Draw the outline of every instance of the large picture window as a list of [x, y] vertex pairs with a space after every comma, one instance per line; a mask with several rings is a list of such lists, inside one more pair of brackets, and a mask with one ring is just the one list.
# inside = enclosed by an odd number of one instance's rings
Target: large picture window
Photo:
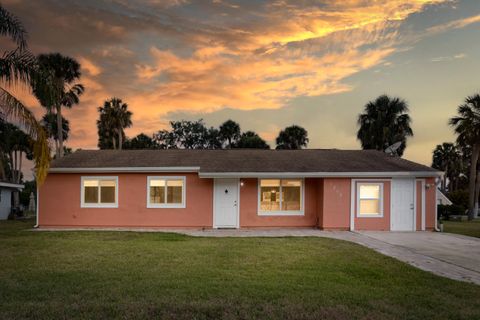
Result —
[[180, 177], [166, 176], [164, 177], [148, 177], [147, 182], [147, 207], [152, 208], [185, 208], [185, 177]]
[[118, 177], [107, 176], [105, 177], [81, 177], [81, 207], [103, 207], [107, 208], [112, 207], [118, 207]]
[[286, 214], [284, 215], [297, 214], [303, 214], [303, 179], [260, 179], [259, 184], [259, 214], [267, 215]]
[[359, 183], [357, 187], [357, 216], [362, 217], [379, 217], [383, 216], [383, 183]]

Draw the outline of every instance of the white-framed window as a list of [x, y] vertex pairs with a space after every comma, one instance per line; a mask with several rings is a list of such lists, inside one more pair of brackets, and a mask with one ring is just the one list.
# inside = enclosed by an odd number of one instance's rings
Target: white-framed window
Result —
[[147, 176], [147, 208], [186, 208], [186, 181], [185, 176]]
[[259, 192], [258, 215], [304, 215], [304, 183], [303, 179], [259, 179], [258, 187]]
[[374, 183], [367, 182], [363, 183], [357, 183], [357, 217], [383, 217], [383, 183]]
[[81, 179], [81, 208], [114, 208], [118, 207], [118, 177], [114, 176], [83, 176]]

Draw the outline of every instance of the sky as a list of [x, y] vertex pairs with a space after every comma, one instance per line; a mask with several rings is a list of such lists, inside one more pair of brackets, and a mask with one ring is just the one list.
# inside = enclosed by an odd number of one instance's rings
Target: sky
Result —
[[[73, 148], [94, 149], [97, 144], [96, 122], [99, 108], [110, 97], [120, 97], [133, 113], [133, 126], [125, 131], [130, 138], [141, 132], [150, 135], [159, 130], [168, 128], [171, 120], [194, 120], [203, 118], [208, 126], [217, 126], [229, 118], [237, 121], [243, 130], [254, 130], [273, 147], [275, 138], [282, 128], [294, 124], [306, 127], [310, 139], [309, 148], [360, 149], [360, 143], [356, 138], [357, 118], [366, 103], [382, 94], [401, 97], [408, 102], [415, 137], [408, 140], [404, 158], [430, 165], [432, 151], [437, 144], [456, 139], [447, 123], [466, 96], [480, 92], [480, 0], [344, 0], [340, 1], [286, 0], [265, 1], [201, 0], [156, 0], [146, 1], [108, 0], [2, 0], [4, 7], [18, 16], [27, 28], [29, 49], [36, 54], [58, 52], [76, 58], [82, 65], [81, 83], [87, 87], [80, 104], [64, 113], [70, 121], [71, 133], [66, 145]], [[40, 118], [45, 111], [28, 92], [21, 92], [21, 99]]]

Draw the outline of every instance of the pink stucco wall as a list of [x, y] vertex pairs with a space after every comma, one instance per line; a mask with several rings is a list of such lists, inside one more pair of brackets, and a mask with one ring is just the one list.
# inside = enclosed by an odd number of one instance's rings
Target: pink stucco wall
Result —
[[417, 179], [416, 184], [416, 228], [417, 232], [422, 230], [422, 181]]
[[425, 191], [425, 215], [426, 213], [425, 221], [425, 225], [427, 230], [434, 230], [436, 223], [436, 187], [434, 178], [426, 178], [426, 183], [427, 187]]
[[348, 230], [350, 227], [350, 215], [351, 193], [351, 179], [343, 178], [325, 178], [323, 181], [323, 192], [322, 217], [320, 227], [322, 229]]
[[[213, 179], [200, 179], [196, 173], [183, 173], [161, 174], [161, 176], [173, 175], [178, 176], [186, 176], [186, 208], [146, 208], [147, 173], [110, 174], [118, 177], [118, 208], [80, 208], [80, 202], [81, 174], [49, 174], [44, 184], [39, 191], [39, 226], [105, 226], [114, 227], [118, 226], [127, 227], [204, 227], [211, 228], [213, 220]], [[105, 176], [109, 174], [101, 174]]]
[[[176, 227], [211, 228], [213, 224], [213, 179], [200, 179], [196, 173], [181, 173], [159, 174], [134, 173], [110, 174], [119, 177], [118, 193], [119, 197], [118, 208], [80, 208], [80, 201], [81, 174], [63, 174], [55, 173], [49, 175], [39, 191], [39, 224], [43, 227], [53, 226], [92, 227]], [[351, 189], [351, 178], [305, 178], [304, 215], [280, 216], [258, 216], [258, 179], [240, 179], [244, 183], [240, 190], [240, 227], [248, 228], [263, 227], [318, 227], [322, 229], [346, 230], [350, 229]], [[161, 208], [146, 208], [147, 179], [148, 175], [166, 176], [170, 175], [186, 177], [186, 208], [171, 209]], [[384, 218], [355, 218], [355, 230], [390, 230], [390, 181], [384, 180]], [[426, 184], [431, 186], [425, 189], [425, 212], [426, 230], [432, 230], [435, 225], [435, 211], [436, 203], [434, 178], [426, 178]], [[417, 181], [417, 230], [421, 229], [421, 189]], [[103, 176], [109, 174], [97, 174]]]
[[380, 181], [378, 180], [374, 180], [370, 181], [357, 181], [355, 187], [355, 195], [357, 194], [358, 184], [361, 183], [383, 183], [383, 217], [357, 217], [357, 201], [354, 201], [355, 215], [355, 219], [354, 226], [355, 230], [369, 230], [386, 231], [390, 230], [390, 212], [391, 204], [390, 206], [391, 196], [391, 182], [387, 180]]
[[305, 193], [304, 206], [304, 215], [278, 216], [264, 216], [258, 215], [258, 179], [242, 179], [243, 185], [240, 190], [240, 226], [249, 228], [258, 227], [313, 227], [318, 225], [317, 210], [317, 190], [318, 186], [317, 179], [307, 179], [305, 181]]

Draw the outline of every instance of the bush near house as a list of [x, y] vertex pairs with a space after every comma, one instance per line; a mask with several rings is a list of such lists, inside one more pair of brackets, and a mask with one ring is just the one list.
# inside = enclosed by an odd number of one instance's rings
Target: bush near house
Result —
[[450, 201], [455, 205], [461, 206], [465, 208], [468, 208], [468, 204], [469, 198], [468, 190], [458, 190], [454, 191], [448, 192], [447, 196]]
[[467, 215], [465, 207], [459, 205], [453, 204], [451, 205], [438, 205], [438, 217], [443, 220], [449, 220], [450, 216], [458, 216]]

